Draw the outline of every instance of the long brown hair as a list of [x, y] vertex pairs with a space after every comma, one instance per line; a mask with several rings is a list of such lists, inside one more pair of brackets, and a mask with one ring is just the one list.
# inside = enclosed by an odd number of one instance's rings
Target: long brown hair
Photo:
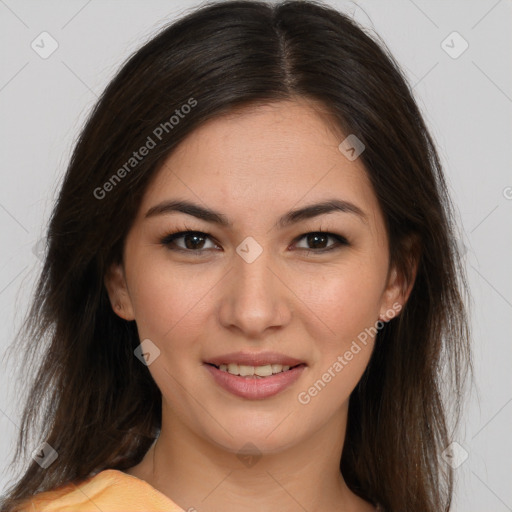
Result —
[[[402, 71], [382, 42], [378, 43], [347, 16], [322, 3], [302, 0], [271, 4], [255, 1], [229, 1], [205, 5], [166, 27], [128, 59], [97, 102], [77, 142], [48, 225], [46, 255], [32, 305], [15, 342], [18, 352], [23, 348], [23, 379], [30, 377], [17, 447], [11, 465], [24, 459], [24, 471], [2, 500], [1, 511], [11, 510], [36, 493], [81, 480], [105, 469], [126, 469], [140, 462], [161, 428], [161, 394], [149, 372], [133, 354], [140, 342], [135, 323], [122, 320], [112, 310], [103, 281], [108, 265], [122, 260], [123, 243], [151, 177], [174, 148], [203, 122], [244, 107], [301, 97], [322, 105], [345, 135], [354, 134], [366, 145], [361, 157], [386, 220], [392, 262], [410, 280], [412, 256], [418, 257], [418, 269], [411, 295], [403, 310], [380, 330], [370, 363], [350, 398], [347, 431], [340, 467], [348, 486], [358, 495], [391, 511], [437, 512], [450, 510], [454, 472], [440, 457], [460, 419], [466, 377], [472, 367], [465, 296], [467, 284], [458, 249], [454, 213], [436, 149]], [[45, 440], [59, 456], [46, 470], [25, 455]], [[143, 146], [153, 146], [143, 158], [132, 161], [133, 153]], [[414, 251], [406, 242], [416, 238]]]

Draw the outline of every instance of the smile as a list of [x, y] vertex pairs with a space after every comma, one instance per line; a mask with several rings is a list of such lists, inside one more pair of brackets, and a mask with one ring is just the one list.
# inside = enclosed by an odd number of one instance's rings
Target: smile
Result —
[[215, 365], [211, 363], [205, 363], [204, 367], [209, 373], [218, 386], [231, 394], [245, 399], [258, 400], [269, 398], [280, 393], [290, 386], [299, 379], [306, 367], [304, 363], [298, 364], [294, 366], [275, 364], [253, 366], [239, 365], [235, 363]]

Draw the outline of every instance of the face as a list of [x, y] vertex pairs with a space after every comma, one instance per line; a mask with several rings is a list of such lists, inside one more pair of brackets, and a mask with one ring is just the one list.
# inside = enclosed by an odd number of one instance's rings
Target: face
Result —
[[[343, 140], [308, 103], [280, 102], [209, 121], [189, 136], [166, 161], [146, 190], [135, 222], [126, 240], [122, 265], [111, 267], [105, 281], [114, 310], [123, 318], [135, 321], [148, 358], [148, 369], [163, 395], [163, 415], [204, 440], [235, 453], [250, 440], [262, 452], [276, 452], [304, 442], [320, 431], [338, 430], [346, 417], [349, 396], [366, 369], [373, 347], [378, 319], [390, 319], [405, 301], [397, 274], [389, 265], [387, 235], [381, 210], [360, 159], [350, 160], [337, 148]], [[173, 200], [196, 205], [185, 212], [170, 206]], [[225, 371], [223, 364], [231, 363], [230, 371], [251, 374], [255, 367], [260, 376], [237, 376]], [[313, 204], [338, 201], [338, 208], [310, 208]], [[281, 362], [285, 371], [264, 377], [270, 371], [279, 372]], [[302, 214], [289, 214], [302, 209]]]

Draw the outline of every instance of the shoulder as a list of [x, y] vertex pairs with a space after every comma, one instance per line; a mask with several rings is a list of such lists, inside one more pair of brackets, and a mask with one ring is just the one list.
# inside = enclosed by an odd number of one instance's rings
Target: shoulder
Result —
[[40, 493], [28, 500], [20, 512], [68, 512], [72, 510], [76, 512], [117, 512], [158, 512], [162, 511], [171, 512], [182, 512], [184, 511], [168, 498], [144, 481], [140, 479], [117, 470], [108, 469], [88, 478], [77, 484], [69, 483], [57, 489]]

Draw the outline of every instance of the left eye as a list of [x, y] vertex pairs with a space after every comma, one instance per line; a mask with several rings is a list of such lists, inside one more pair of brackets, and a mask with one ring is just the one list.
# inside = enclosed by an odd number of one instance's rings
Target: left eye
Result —
[[[348, 245], [347, 240], [342, 236], [327, 232], [312, 232], [301, 236], [298, 240], [305, 239], [307, 244], [313, 245], [313, 249], [317, 252], [322, 252], [334, 249], [341, 245]], [[325, 244], [329, 238], [334, 239], [335, 243], [330, 245], [326, 247]], [[306, 247], [305, 250], [312, 250]]]
[[[187, 252], [201, 251], [209, 248], [205, 247], [205, 240], [211, 240], [210, 236], [206, 233], [195, 231], [182, 231], [180, 232], [172, 233], [165, 236], [161, 241], [163, 245], [167, 246], [169, 250], [173, 250]], [[313, 247], [298, 247], [301, 249], [311, 252], [324, 252], [335, 249], [340, 246], [348, 244], [347, 240], [342, 236], [327, 232], [320, 231], [303, 234], [295, 240], [298, 241], [305, 240], [307, 244]], [[330, 238], [336, 241], [333, 244], [326, 246], [325, 245]], [[179, 245], [176, 241], [182, 239], [184, 243], [184, 246]], [[209, 247], [211, 249], [218, 246], [212, 242], [213, 247]]]

